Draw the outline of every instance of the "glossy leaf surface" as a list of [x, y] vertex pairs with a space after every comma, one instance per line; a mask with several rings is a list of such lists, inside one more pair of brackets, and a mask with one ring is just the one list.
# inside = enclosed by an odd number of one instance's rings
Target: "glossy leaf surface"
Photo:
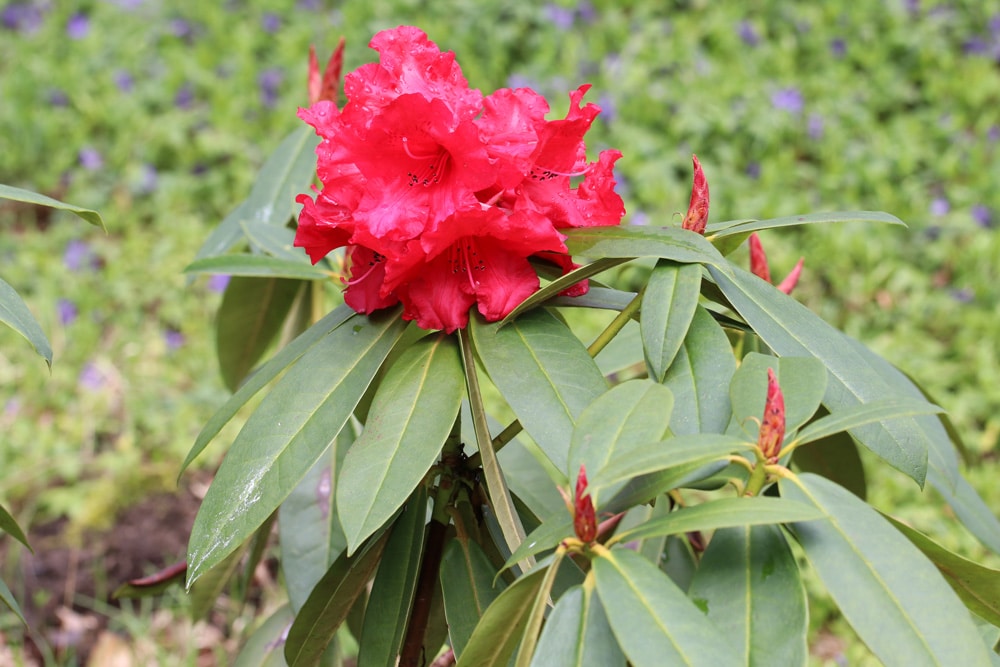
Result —
[[661, 382], [687, 336], [699, 299], [702, 273], [699, 264], [682, 264], [661, 260], [655, 266], [646, 286], [641, 305], [641, 324], [642, 342], [650, 377], [656, 381]]
[[65, 210], [74, 214], [89, 223], [100, 227], [106, 231], [104, 221], [98, 212], [71, 204], [60, 201], [42, 194], [16, 187], [0, 184], [0, 198], [32, 204], [60, 210]]
[[0, 279], [0, 321], [10, 327], [26, 339], [50, 367], [52, 363], [52, 348], [46, 336], [20, 296], [8, 283]]
[[531, 663], [531, 667], [624, 667], [625, 659], [610, 628], [605, 611], [598, 596], [583, 586], [575, 586], [561, 596], [548, 617]]
[[496, 570], [480, 546], [475, 541], [460, 538], [449, 541], [445, 548], [440, 569], [440, 578], [444, 599], [445, 614], [448, 621], [451, 644], [457, 657], [461, 656], [476, 626], [489, 606], [507, 586], [503, 580], [496, 578]]
[[570, 254], [594, 259], [615, 258], [657, 257], [681, 263], [695, 263], [717, 266], [721, 271], [729, 273], [729, 265], [714, 247], [699, 234], [673, 227], [659, 227], [622, 225], [611, 227], [583, 227], [564, 230], [566, 241]]

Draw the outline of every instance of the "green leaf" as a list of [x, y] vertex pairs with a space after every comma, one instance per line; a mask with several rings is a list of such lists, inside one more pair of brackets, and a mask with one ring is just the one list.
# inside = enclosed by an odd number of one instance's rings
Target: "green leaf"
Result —
[[243, 201], [227, 214], [225, 218], [212, 230], [195, 255], [195, 260], [224, 255], [244, 238], [242, 223], [248, 219], [247, 208], [247, 202]]
[[296, 613], [305, 602], [313, 588], [340, 553], [347, 548], [335, 500], [335, 486], [344, 456], [355, 439], [355, 430], [349, 423], [338, 435], [331, 447], [310, 470], [279, 508], [278, 516], [281, 557], [280, 562], [291, 607]]
[[295, 230], [282, 226], [273, 225], [260, 221], [242, 221], [242, 228], [245, 235], [254, 251], [266, 253], [272, 257], [288, 260], [311, 266], [311, 261], [302, 248], [294, 247]]
[[680, 436], [634, 449], [628, 459], [614, 459], [590, 477], [589, 487], [592, 493], [597, 493], [602, 489], [618, 482], [642, 475], [670, 470], [675, 473], [672, 477], [679, 481], [692, 471], [713, 461], [725, 459], [729, 454], [752, 450], [754, 445], [745, 441], [724, 435], [710, 434], [698, 434], [687, 436]]
[[528, 615], [518, 653], [515, 667], [530, 667], [531, 661], [541, 628], [559, 568], [565, 555], [564, 550], [557, 550], [553, 555], [551, 561], [545, 570], [545, 576], [541, 585], [537, 591], [531, 610]]
[[510, 493], [522, 500], [536, 516], [545, 517], [565, 506], [556, 487], [543, 467], [522, 442], [521, 438], [516, 438], [495, 455], [509, 485]]
[[366, 317], [356, 316], [315, 343], [276, 384], [247, 421], [233, 443], [203, 501], [192, 528], [188, 553], [188, 585], [224, 558], [253, 532], [285, 499], [328, 448], [347, 420], [405, 326], [396, 308]]
[[899, 664], [984, 665], [989, 659], [967, 611], [937, 570], [913, 545], [868, 505], [849, 492], [821, 477], [806, 473], [798, 477], [799, 485], [785, 478], [779, 482], [782, 497], [812, 504], [827, 513], [829, 519], [793, 525], [794, 531], [812, 567], [852, 627], [873, 652], [885, 662]]
[[239, 253], [205, 257], [194, 261], [184, 269], [184, 273], [201, 274], [226, 274], [236, 276], [282, 278], [305, 280], [327, 280], [331, 278], [332, 273], [324, 268], [293, 260], [262, 255]]
[[636, 293], [614, 289], [591, 286], [586, 294], [575, 297], [556, 296], [551, 299], [546, 305], [564, 307], [578, 307], [622, 311], [634, 298]]
[[522, 576], [501, 593], [488, 607], [477, 625], [457, 662], [456, 667], [507, 667], [521, 637], [537, 592], [543, 582], [547, 567], [539, 566], [527, 574]]
[[100, 214], [95, 211], [59, 201], [44, 195], [16, 187], [0, 184], [0, 198], [68, 211], [75, 214], [90, 224], [98, 226], [107, 231]]
[[357, 663], [358, 667], [396, 666], [417, 587], [424, 548], [425, 529], [428, 505], [427, 486], [419, 485], [394, 524], [370, 592], [366, 608]]
[[796, 561], [780, 528], [773, 525], [747, 525], [716, 530], [703, 556], [688, 593], [694, 603], [705, 610], [709, 618], [738, 649], [742, 657], [738, 664], [753, 666], [788, 665], [806, 665], [809, 657], [806, 638], [808, 629], [808, 611], [805, 591]]
[[661, 259], [652, 271], [643, 294], [641, 309], [641, 327], [643, 347], [650, 376], [658, 382], [662, 381], [684, 341], [698, 305], [702, 273], [699, 264], [680, 264]]
[[701, 235], [681, 228], [621, 225], [610, 227], [582, 227], [563, 230], [566, 236], [566, 245], [571, 255], [594, 259], [613, 258], [657, 257], [681, 263], [691, 263], [711, 265], [728, 274], [729, 266], [720, 253]]
[[0, 601], [10, 609], [17, 617], [23, 625], [27, 626], [27, 622], [11, 591], [4, 581], [0, 578]]
[[[831, 412], [882, 399], [893, 394], [892, 387], [873, 369], [868, 361], [845, 342], [843, 335], [793, 299], [761, 279], [735, 267], [730, 277], [710, 266], [711, 275], [739, 313], [766, 344], [780, 356], [813, 356], [823, 362], [830, 374], [824, 403]], [[851, 433], [858, 441], [895, 467], [923, 485], [927, 469], [927, 452], [931, 436], [913, 417], [903, 417], [854, 429]]]
[[441, 334], [420, 340], [405, 351], [390, 368], [379, 386], [373, 402], [370, 419], [361, 435], [346, 455], [336, 490], [338, 507], [344, 508], [340, 516], [350, 554], [370, 535], [387, 522], [406, 500], [438, 458], [441, 448], [452, 429], [464, 395], [464, 379], [459, 351], [454, 337]]
[[815, 473], [836, 483], [865, 500], [867, 495], [867, 485], [864, 467], [855, 442], [847, 433], [841, 432], [811, 443], [809, 447], [796, 448], [792, 456], [792, 462], [800, 471]]
[[836, 433], [848, 431], [864, 425], [883, 420], [907, 416], [940, 413], [944, 409], [921, 400], [904, 397], [875, 401], [837, 412], [818, 419], [810, 424], [795, 436], [794, 442], [799, 446], [827, 437]]
[[637, 667], [661, 667], [665, 665], [734, 665], [741, 664], [729, 641], [663, 572], [643, 557], [627, 549], [618, 548], [592, 560], [592, 572], [596, 581], [596, 587], [615, 637], [631, 664]]
[[606, 380], [580, 341], [566, 325], [547, 311], [535, 309], [502, 328], [497, 324], [485, 324], [477, 314], [470, 318], [470, 328], [475, 350], [491, 378], [526, 430], [559, 470], [566, 468], [570, 438], [576, 418], [584, 408], [607, 388]]
[[297, 294], [304, 284], [299, 280], [267, 278], [252, 278], [234, 277], [227, 286], [216, 317], [216, 350], [223, 379], [229, 391], [235, 391], [261, 358], [281, 328]]
[[674, 394], [674, 407], [670, 427], [675, 435], [686, 435], [700, 433], [724, 433], [730, 420], [731, 408], [728, 388], [737, 367], [730, 342], [722, 328], [705, 308], [698, 306], [682, 345], [663, 379], [663, 384]]
[[625, 667], [625, 659], [610, 628], [604, 608], [599, 598], [593, 593], [593, 587], [575, 586], [561, 596], [548, 617], [531, 663], [532, 667]]
[[238, 547], [210, 569], [204, 572], [198, 581], [189, 586], [190, 605], [189, 610], [191, 619], [196, 622], [205, 619], [213, 608], [223, 590], [229, 582], [239, 566], [242, 559], [249, 546], [249, 540], [244, 540]]
[[300, 610], [287, 634], [284, 655], [289, 667], [315, 667], [359, 596], [365, 591], [368, 583], [379, 564], [389, 537], [389, 531], [385, 531], [378, 537], [370, 541], [352, 556], [342, 553], [313, 590], [306, 602]]
[[247, 219], [252, 222], [262, 222], [282, 226], [288, 222], [294, 210], [296, 196], [307, 190], [315, 175], [316, 163], [315, 150], [320, 140], [311, 127], [301, 126], [287, 135], [261, 168], [245, 204]]
[[[668, 389], [650, 380], [632, 380], [615, 386], [597, 398], [581, 412], [571, 438], [567, 476], [574, 484], [582, 464], [591, 472], [603, 469], [612, 459], [628, 459], [635, 448], [664, 440], [668, 433], [673, 401], [673, 397]], [[625, 482], [606, 486], [600, 493], [602, 497], [613, 496]], [[590, 494], [596, 506], [599, 495], [592, 490]]]
[[480, 546], [472, 540], [460, 537], [447, 542], [440, 567], [440, 579], [451, 644], [457, 658], [461, 657], [468, 642], [485, 611], [506, 587], [505, 581], [496, 577], [496, 570]]
[[704, 531], [742, 526], [761, 525], [807, 521], [825, 517], [823, 512], [803, 503], [790, 501], [786, 499], [763, 496], [754, 497], [723, 498], [683, 508], [616, 534], [608, 544], [648, 539], [652, 537], [680, 534], [693, 531]]
[[574, 535], [573, 519], [563, 505], [562, 511], [555, 516], [547, 518], [530, 533], [526, 537], [507, 559], [500, 571], [505, 571], [519, 562], [537, 554], [553, 549], [564, 539]]
[[293, 621], [294, 615], [289, 605], [283, 605], [273, 612], [263, 624], [255, 630], [245, 642], [239, 654], [236, 658], [233, 667], [285, 667], [286, 663], [283, 656], [284, 636], [286, 631]]
[[965, 526], [984, 544], [996, 553], [1000, 553], [1000, 525], [991, 507], [987, 505], [978, 493], [964, 478], [959, 477], [956, 483], [952, 483], [935, 467], [931, 467], [928, 478], [933, 487], [941, 494]]
[[740, 234], [748, 235], [752, 232], [768, 229], [814, 224], [856, 222], [871, 223], [875, 222], [906, 226], [901, 220], [894, 216], [883, 212], [861, 211], [847, 211], [843, 212], [816, 213], [783, 217], [765, 220], [738, 220], [722, 222], [707, 225], [705, 235], [710, 240]]
[[9, 534], [30, 550], [31, 547], [27, 540], [27, 538], [11, 514], [0, 504], [0, 530]]
[[355, 315], [354, 311], [346, 305], [341, 305], [292, 341], [278, 352], [242, 384], [238, 391], [213, 415], [202, 429], [181, 466], [181, 473], [205, 448], [242, 407], [268, 383], [293, 364], [308, 350], [315, 344]]
[[173, 586], [182, 586], [186, 573], [186, 561], [181, 561], [145, 577], [129, 580], [119, 585], [111, 595], [111, 599], [128, 598], [138, 598], [159, 596]]
[[25, 338], [50, 367], [52, 363], [52, 350], [49, 341], [22, 299], [8, 283], [0, 279], [0, 322], [9, 326]]
[[805, 423], [814, 415], [824, 396], [827, 384], [827, 373], [823, 363], [813, 357], [777, 357], [751, 352], [744, 357], [732, 380], [730, 394], [734, 418], [739, 425], [747, 429], [749, 423], [755, 439], [758, 426], [763, 416], [766, 400], [768, 379], [766, 370], [773, 369], [783, 393], [785, 405], [786, 433], [790, 433]]
[[606, 270], [627, 262], [628, 258], [617, 258], [615, 259], [602, 259], [576, 268], [568, 273], [557, 278], [532, 294], [514, 308], [501, 322], [499, 326], [502, 327], [524, 312], [556, 296], [562, 291], [578, 283]]
[[938, 569], [969, 610], [996, 626], [1000, 626], [1000, 571], [986, 567], [947, 550], [922, 533], [890, 516], [883, 515], [890, 523], [913, 543]]

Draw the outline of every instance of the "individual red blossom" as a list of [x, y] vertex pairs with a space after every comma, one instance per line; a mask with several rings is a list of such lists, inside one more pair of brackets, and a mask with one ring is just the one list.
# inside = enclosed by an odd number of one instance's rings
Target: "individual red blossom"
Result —
[[336, 102], [340, 81], [345, 43], [345, 39], [341, 37], [321, 77], [319, 71], [318, 62], [314, 47], [310, 46], [308, 77], [308, 93], [310, 106], [321, 100], [326, 100]]
[[758, 445], [764, 457], [771, 461], [776, 461], [784, 438], [786, 422], [783, 395], [773, 370], [768, 368], [768, 387], [764, 412], [760, 427], [758, 439]]
[[[767, 257], [757, 233], [753, 231], [748, 238], [750, 253], [750, 271], [767, 282], [772, 282]], [[801, 275], [804, 264], [804, 258], [800, 258], [789, 274], [777, 285], [777, 289], [789, 295], [796, 285]]]
[[697, 156], [692, 154], [693, 168], [693, 182], [688, 211], [683, 220], [681, 228], [693, 231], [699, 234], [704, 234], [708, 218], [710, 199], [708, 183], [703, 170]]
[[[488, 321], [501, 319], [540, 286], [529, 258], [539, 255], [567, 272], [573, 269], [560, 228], [619, 224], [625, 209], [615, 190], [613, 170], [619, 151], [603, 151], [596, 162], [588, 163], [583, 138], [600, 108], [581, 102], [588, 85], [570, 93], [571, 106], [564, 120], [545, 120], [549, 104], [531, 89], [500, 90], [486, 97], [470, 88], [451, 52], [442, 53], [418, 28], [404, 26], [376, 34], [370, 45], [379, 52], [379, 62], [364, 65], [345, 77], [346, 104], [340, 110], [330, 95], [298, 113], [323, 138], [316, 151], [320, 191], [296, 198], [303, 206], [294, 245], [304, 248], [314, 264], [336, 248], [347, 247], [346, 303], [364, 314], [402, 301], [405, 317], [424, 328], [451, 331], [466, 325], [473, 304]], [[567, 294], [583, 294], [586, 282], [570, 287]]]
[[590, 494], [584, 495], [587, 488], [588, 482], [584, 464], [581, 465], [576, 484], [574, 503], [574, 529], [577, 537], [584, 543], [591, 543], [597, 538], [597, 530], [596, 514]]

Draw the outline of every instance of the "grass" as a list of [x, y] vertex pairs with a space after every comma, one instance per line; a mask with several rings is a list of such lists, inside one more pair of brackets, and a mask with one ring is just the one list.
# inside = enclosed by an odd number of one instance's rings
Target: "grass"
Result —
[[[342, 33], [348, 39], [347, 70], [373, 58], [364, 45], [374, 31], [404, 22], [421, 26], [444, 48], [454, 50], [471, 84], [484, 90], [529, 84], [546, 94], [556, 114], [566, 109], [566, 93], [583, 82], [594, 84], [587, 98], [605, 109], [592, 131], [591, 150], [619, 147], [621, 187], [632, 223], [677, 224], [688, 203], [691, 152], [699, 154], [712, 188], [711, 221], [825, 210], [886, 210], [905, 220], [910, 229], [853, 225], [764, 234], [774, 273], [783, 276], [801, 254], [807, 263], [796, 297], [912, 374], [947, 408], [978, 462], [968, 475], [989, 503], [1000, 503], [990, 479], [1000, 437], [1000, 371], [997, 267], [1000, 263], [1000, 121], [989, 111], [1000, 106], [1000, 18], [980, 2], [815, 4], [708, 2], [645, 3], [598, 0], [576, 4], [422, 3], [411, 0], [192, 3], [110, 0], [72, 3], [15, 2], [0, 7], [0, 182], [32, 189], [100, 210], [108, 224], [108, 236], [59, 214], [50, 218], [26, 208], [0, 207], [0, 262], [4, 278], [23, 295], [54, 343], [52, 374], [12, 332], [0, 331], [0, 499], [29, 523], [69, 516], [72, 536], [111, 526], [118, 511], [155, 490], [173, 489], [178, 466], [202, 424], [227, 395], [213, 363], [212, 315], [220, 297], [204, 279], [190, 282], [180, 273], [213, 226], [245, 195], [257, 169], [284, 134], [298, 125], [294, 107], [304, 104], [307, 46], [316, 44], [322, 59]], [[986, 557], [976, 542], [941, 519], [939, 504], [888, 473], [877, 472], [876, 500], [972, 558]], [[219, 459], [217, 449], [199, 462], [210, 469]]]

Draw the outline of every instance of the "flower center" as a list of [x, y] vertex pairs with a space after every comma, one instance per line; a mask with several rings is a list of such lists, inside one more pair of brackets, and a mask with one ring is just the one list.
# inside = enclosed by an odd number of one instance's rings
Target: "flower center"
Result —
[[361, 282], [371, 274], [379, 264], [385, 261], [385, 257], [377, 252], [373, 252], [373, 258], [367, 263], [367, 267], [356, 265], [352, 265], [351, 270], [351, 274], [355, 273], [355, 270], [363, 270], [363, 273], [359, 276], [353, 277], [345, 283], [349, 286], [357, 284]]
[[408, 138], [404, 136], [402, 142], [404, 151], [416, 164], [411, 165], [407, 172], [408, 186], [413, 187], [418, 185], [426, 187], [439, 183], [443, 177], [449, 158], [449, 153], [442, 147], [438, 146], [436, 151], [425, 154], [412, 150]]
[[474, 292], [479, 286], [479, 281], [473, 278], [473, 271], [485, 271], [486, 267], [485, 263], [476, 248], [472, 240], [467, 239], [456, 242], [453, 247], [453, 251], [450, 260], [453, 275], [464, 271], [468, 279], [470, 287]]

